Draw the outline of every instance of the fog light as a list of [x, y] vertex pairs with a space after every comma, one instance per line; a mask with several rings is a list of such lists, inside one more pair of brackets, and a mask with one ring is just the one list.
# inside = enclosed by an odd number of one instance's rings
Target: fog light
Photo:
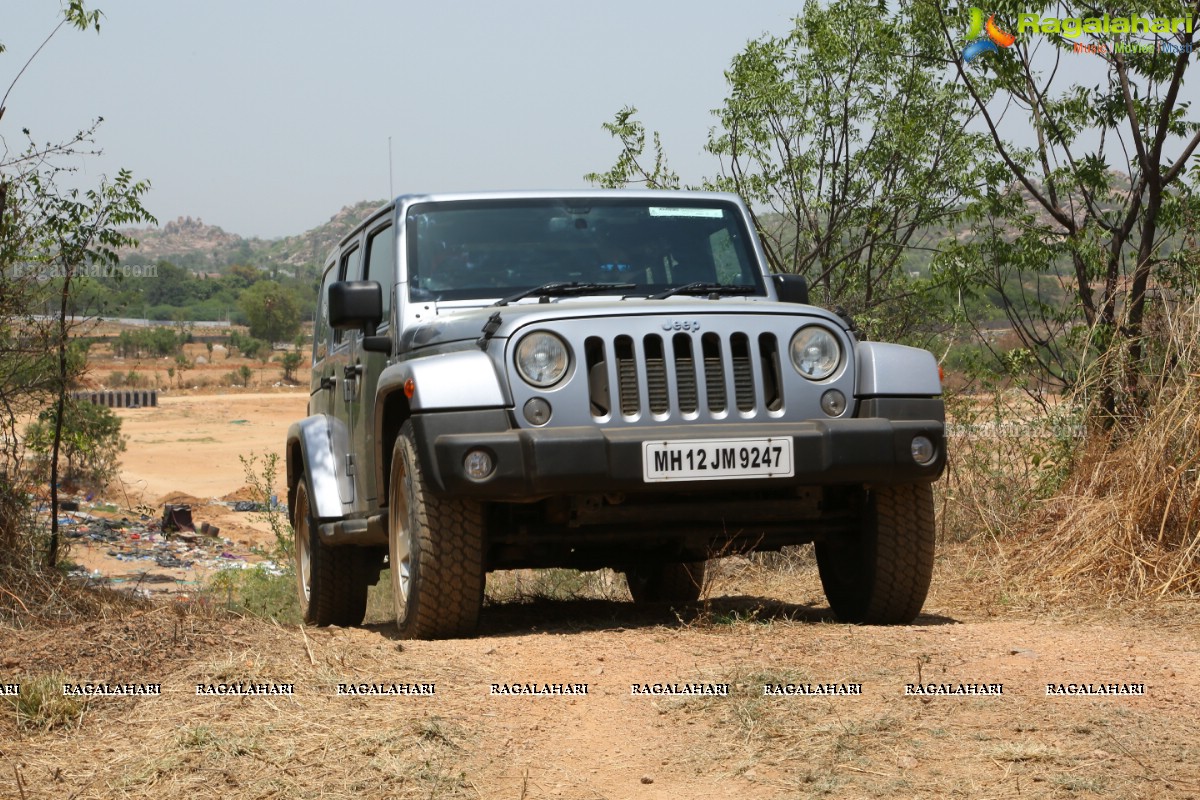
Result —
[[832, 389], [825, 392], [821, 397], [820, 404], [823, 411], [828, 415], [832, 417], [840, 416], [846, 410], [846, 399], [844, 395], [840, 390]]
[[921, 465], [927, 465], [933, 461], [936, 455], [936, 449], [932, 441], [928, 438], [922, 435], [918, 435], [913, 438], [911, 445], [911, 453], [915, 462]]
[[482, 481], [486, 479], [492, 474], [494, 467], [492, 456], [486, 451], [478, 449], [467, 452], [463, 462], [464, 470], [468, 478], [475, 481]]
[[547, 400], [540, 398], [532, 398], [526, 402], [523, 408], [523, 412], [526, 419], [530, 424], [537, 426], [545, 425], [550, 420], [551, 414], [551, 406]]

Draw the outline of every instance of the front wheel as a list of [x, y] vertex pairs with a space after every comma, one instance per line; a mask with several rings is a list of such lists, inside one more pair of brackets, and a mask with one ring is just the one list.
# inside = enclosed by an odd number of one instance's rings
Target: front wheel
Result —
[[702, 592], [706, 571], [706, 561], [692, 562], [648, 562], [623, 569], [632, 598], [638, 604], [660, 602], [690, 603], [698, 600]]
[[476, 626], [484, 592], [483, 545], [483, 511], [480, 503], [434, 495], [429, 491], [417, 456], [412, 425], [406, 421], [394, 446], [389, 491], [389, 560], [398, 631], [401, 637], [411, 639], [435, 639], [470, 635]]
[[844, 622], [872, 624], [907, 624], [917, 617], [925, 600], [931, 580], [934, 562], [935, 524], [932, 488], [928, 483], [877, 487], [869, 491], [865, 513], [858, 535], [844, 540], [818, 542], [815, 548], [820, 577], [826, 596], [835, 615]]

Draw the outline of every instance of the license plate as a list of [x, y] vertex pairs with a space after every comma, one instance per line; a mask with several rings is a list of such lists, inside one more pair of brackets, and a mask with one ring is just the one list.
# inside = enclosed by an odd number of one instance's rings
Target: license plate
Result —
[[644, 482], [655, 482], [689, 480], [716, 480], [773, 477], [791, 477], [795, 474], [792, 453], [792, 441], [790, 437], [671, 441], [648, 441], [643, 443]]

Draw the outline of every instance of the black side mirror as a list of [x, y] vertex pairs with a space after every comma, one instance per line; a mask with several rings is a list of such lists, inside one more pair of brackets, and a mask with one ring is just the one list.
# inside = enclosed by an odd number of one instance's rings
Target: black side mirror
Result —
[[366, 336], [373, 336], [382, 319], [382, 292], [380, 284], [374, 281], [339, 281], [330, 285], [328, 303], [330, 325], [335, 329], [344, 330], [361, 330]]
[[809, 296], [807, 282], [803, 276], [792, 274], [775, 274], [771, 276], [775, 284], [776, 291], [780, 301], [790, 303], [809, 304]]

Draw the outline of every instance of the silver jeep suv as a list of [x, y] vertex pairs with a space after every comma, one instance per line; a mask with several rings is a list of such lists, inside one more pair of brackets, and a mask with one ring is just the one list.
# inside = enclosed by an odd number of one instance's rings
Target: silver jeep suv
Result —
[[696, 600], [711, 555], [764, 551], [813, 541], [826, 597], [838, 619], [866, 623], [905, 623], [920, 613], [935, 560], [932, 487], [945, 465], [944, 414], [938, 366], [928, 351], [858, 340], [848, 319], [808, 304], [806, 284], [797, 276], [770, 274], [744, 205], [736, 196], [709, 192], [597, 191], [404, 195], [380, 209], [341, 241], [324, 267], [316, 326], [308, 417], [290, 427], [287, 439], [288, 501], [295, 531], [298, 587], [308, 623], [361, 624], [368, 588], [389, 565], [398, 627], [405, 638], [469, 635], [478, 619], [487, 571], [531, 567], [616, 568], [625, 574], [635, 602]]

